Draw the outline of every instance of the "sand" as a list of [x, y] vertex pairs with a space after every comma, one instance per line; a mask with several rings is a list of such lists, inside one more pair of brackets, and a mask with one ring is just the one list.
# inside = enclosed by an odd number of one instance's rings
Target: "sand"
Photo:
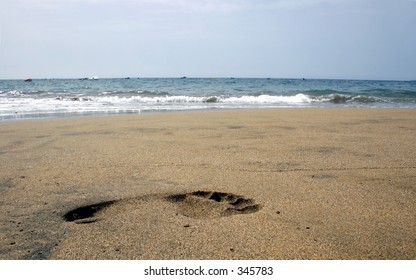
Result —
[[416, 109], [328, 109], [267, 109], [151, 114], [0, 122], [0, 259], [276, 259], [416, 259]]

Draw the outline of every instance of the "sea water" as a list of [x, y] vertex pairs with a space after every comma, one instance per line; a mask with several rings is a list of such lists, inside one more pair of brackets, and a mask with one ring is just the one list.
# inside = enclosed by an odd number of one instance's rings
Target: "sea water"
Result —
[[392, 108], [416, 108], [416, 81], [386, 81], [307, 79], [213, 78], [184, 78], [139, 78], [91, 79], [35, 79], [29, 82], [22, 80], [0, 80], [0, 120], [38, 118], [45, 118], [82, 115], [135, 113], [197, 110], [235, 109], [244, 108], [275, 108], [298, 107], [359, 107]]

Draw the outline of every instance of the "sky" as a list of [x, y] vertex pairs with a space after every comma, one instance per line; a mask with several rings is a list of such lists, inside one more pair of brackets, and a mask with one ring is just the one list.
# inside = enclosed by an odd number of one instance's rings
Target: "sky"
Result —
[[416, 0], [90, 0], [0, 0], [0, 79], [45, 78], [120, 77], [255, 77], [288, 78], [369, 79], [392, 80], [416, 80]]

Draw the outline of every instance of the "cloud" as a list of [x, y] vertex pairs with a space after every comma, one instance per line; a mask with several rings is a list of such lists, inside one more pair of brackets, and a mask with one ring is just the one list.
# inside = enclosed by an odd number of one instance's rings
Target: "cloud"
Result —
[[[266, 10], [275, 9], [279, 10], [284, 9], [294, 9], [304, 7], [308, 7], [322, 4], [343, 3], [359, 0], [255, 0], [257, 1], [249, 0], [142, 0], [138, 1], [130, 0], [126, 0], [127, 3], [133, 3], [139, 7], [153, 9], [161, 9], [173, 11], [179, 11], [200, 12], [204, 13], [233, 12], [256, 10]], [[89, 0], [91, 1], [102, 2], [115, 1], [117, 0]], [[116, 1], [119, 3], [123, 1]]]
[[[195, 23], [202, 22], [208, 17], [222, 19], [241, 13], [252, 13], [260, 14], [266, 11], [290, 11], [302, 8], [328, 3], [341, 3], [359, 0], [251, 0], [12, 0], [5, 2], [4, 9], [0, 10], [0, 20], [3, 16], [5, 25], [13, 25], [31, 29], [47, 28], [49, 30], [64, 28], [71, 30], [85, 26], [89, 29], [127, 30], [131, 29], [170, 30], [188, 24], [187, 28], [191, 28]], [[362, 1], [372, 1], [372, 0], [360, 0]]]
[[325, 3], [338, 3], [354, 1], [357, 0], [267, 0], [258, 0], [254, 1], [246, 0], [17, 0], [10, 1], [11, 5], [23, 8], [29, 8], [52, 10], [64, 9], [69, 6], [77, 6], [80, 8], [94, 6], [112, 6], [116, 5], [120, 7], [136, 7], [148, 12], [186, 12], [209, 13], [226, 13], [252, 10], [275, 9], [294, 9], [302, 7], [308, 7]]

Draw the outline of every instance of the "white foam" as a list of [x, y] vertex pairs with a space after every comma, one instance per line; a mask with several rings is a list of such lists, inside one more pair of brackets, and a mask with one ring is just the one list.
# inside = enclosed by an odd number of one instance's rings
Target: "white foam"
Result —
[[231, 97], [224, 99], [220, 99], [220, 102], [224, 102], [247, 103], [258, 103], [267, 104], [286, 103], [290, 104], [299, 103], [310, 103], [313, 101], [306, 95], [302, 94], [298, 94], [294, 96], [282, 96], [284, 95], [276, 96], [267, 95], [253, 96]]
[[70, 96], [54, 98], [44, 98], [18, 97], [2, 98], [0, 105], [0, 116], [5, 117], [10, 116], [36, 114], [42, 114], [46, 115], [51, 114], [98, 112], [114, 113], [121, 112], [162, 111], [194, 110], [198, 109], [219, 108], [225, 109], [232, 108], [265, 107], [274, 107], [296, 106], [312, 102], [310, 98], [303, 94], [298, 94], [294, 96], [279, 96], [263, 95], [257, 96], [223, 97], [209, 96], [203, 97], [187, 96], [183, 95], [179, 96], [155, 96], [151, 97], [138, 95], [129, 97], [113, 96]]
[[[262, 103], [266, 104], [281, 103], [311, 103], [313, 100], [304, 94], [298, 94], [294, 96], [274, 96], [268, 95], [252, 96], [230, 97], [218, 97], [210, 96], [206, 97], [184, 96], [185, 95], [177, 96], [156, 96], [152, 97], [144, 96], [136, 96], [128, 97], [110, 96], [88, 97], [78, 97], [79, 101], [88, 101], [112, 103], [127, 103], [132, 102], [137, 103], [152, 104], [190, 103], [203, 103], [209, 100], [213, 103], [256, 103], [260, 104]], [[213, 98], [215, 98], [215, 102], [212, 102]], [[72, 101], [75, 98], [71, 97]]]

